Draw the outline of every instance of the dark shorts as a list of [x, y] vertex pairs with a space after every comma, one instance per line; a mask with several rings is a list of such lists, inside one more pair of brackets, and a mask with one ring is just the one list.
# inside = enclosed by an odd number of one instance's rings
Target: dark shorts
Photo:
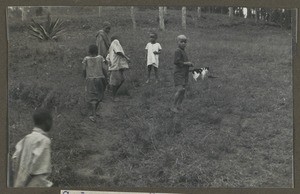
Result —
[[110, 82], [109, 80], [110, 85], [114, 86], [118, 86], [119, 85], [125, 80], [123, 72], [123, 70], [113, 70], [115, 71], [111, 71], [110, 74]]
[[147, 68], [150, 70], [153, 68], [156, 70], [159, 68], [153, 65], [147, 65]]
[[103, 84], [104, 79], [102, 78], [88, 78], [87, 77], [86, 82], [87, 98], [88, 102], [92, 103], [96, 103], [102, 101], [103, 97], [104, 89], [104, 82]]
[[176, 72], [178, 73], [174, 73], [174, 85], [176, 86], [180, 86], [180, 85], [185, 87], [186, 86], [188, 85], [188, 78], [189, 80], [188, 74], [184, 73], [182, 73]]

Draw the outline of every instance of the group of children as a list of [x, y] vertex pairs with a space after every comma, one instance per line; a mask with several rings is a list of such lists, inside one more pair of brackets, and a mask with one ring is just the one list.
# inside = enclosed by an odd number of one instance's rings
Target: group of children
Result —
[[[49, 111], [41, 109], [35, 111], [33, 118], [35, 126], [32, 132], [17, 143], [15, 152], [12, 158], [13, 163], [12, 167], [14, 178], [14, 187], [49, 187], [53, 184], [47, 178], [51, 172], [50, 157], [50, 140], [47, 133], [51, 128], [52, 124], [52, 117]], [[88, 118], [94, 122], [97, 115], [96, 111], [103, 97], [104, 92], [106, 88], [109, 73], [109, 83], [112, 94], [112, 100], [115, 101], [116, 93], [124, 81], [124, 70], [129, 68], [130, 59], [125, 54], [120, 42], [120, 37], [116, 35], [111, 37], [110, 43], [109, 47], [105, 47], [101, 48], [96, 45], [89, 45], [89, 55], [83, 59], [83, 77], [85, 78], [88, 101], [92, 108], [92, 113]], [[176, 88], [175, 99], [171, 111], [178, 113], [181, 109], [181, 105], [184, 98], [186, 87], [188, 83], [189, 69], [193, 64], [189, 61], [185, 50], [187, 42], [187, 37], [180, 34], [177, 38], [178, 47], [175, 52], [174, 63], [175, 67], [174, 74], [174, 83]], [[150, 33], [150, 41], [146, 46], [148, 74], [146, 83], [149, 83], [151, 70], [154, 69], [156, 80], [158, 83], [158, 77], [159, 55], [162, 49], [160, 44], [156, 42], [157, 38], [157, 33]], [[106, 33], [110, 31], [110, 23], [105, 23], [107, 29], [97, 34], [102, 40], [106, 39], [105, 45], [107, 45]], [[99, 55], [105, 48], [108, 56]]]
[[[92, 113], [89, 117], [90, 121], [95, 121], [96, 115], [97, 117], [96, 111], [100, 101], [102, 101], [105, 88], [108, 80], [112, 93], [112, 100], [117, 102], [116, 93], [124, 81], [124, 70], [129, 69], [128, 63], [130, 63], [130, 59], [125, 54], [120, 42], [120, 36], [112, 36], [110, 44], [105, 55], [103, 51], [99, 53], [97, 45], [91, 45], [89, 48], [89, 56], [85, 57], [83, 61], [83, 67], [84, 77], [86, 80], [86, 88], [89, 104], [91, 105]], [[177, 113], [182, 109], [181, 105], [184, 98], [186, 86], [188, 82], [189, 67], [194, 66], [188, 59], [185, 49], [187, 42], [187, 38], [183, 35], [179, 35], [177, 38], [178, 47], [175, 53], [174, 65], [175, 63], [174, 80], [176, 90], [174, 102], [171, 111]], [[150, 82], [150, 76], [152, 69], [154, 70], [156, 82], [157, 84], [159, 81], [158, 73], [159, 61], [159, 56], [161, 53], [162, 49], [161, 45], [157, 41], [158, 36], [153, 31], [150, 35], [150, 40], [145, 47], [146, 53], [145, 57], [148, 71], [146, 84]], [[110, 25], [107, 21], [103, 31], [99, 31], [98, 36], [107, 39], [110, 29]], [[102, 41], [105, 43], [103, 47], [108, 44], [107, 41]], [[108, 73], [110, 74], [108, 79]], [[101, 44], [99, 44], [101, 48]]]

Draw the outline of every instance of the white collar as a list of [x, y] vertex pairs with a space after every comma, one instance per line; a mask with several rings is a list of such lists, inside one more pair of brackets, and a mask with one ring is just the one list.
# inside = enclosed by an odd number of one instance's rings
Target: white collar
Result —
[[46, 136], [48, 136], [48, 133], [44, 131], [40, 128], [36, 127], [33, 128], [33, 132], [35, 132], [40, 133]]

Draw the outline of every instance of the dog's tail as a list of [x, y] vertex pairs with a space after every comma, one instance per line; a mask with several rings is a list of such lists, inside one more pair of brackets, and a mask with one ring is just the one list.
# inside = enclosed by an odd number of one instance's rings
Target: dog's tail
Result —
[[208, 75], [208, 78], [218, 78], [218, 76]]

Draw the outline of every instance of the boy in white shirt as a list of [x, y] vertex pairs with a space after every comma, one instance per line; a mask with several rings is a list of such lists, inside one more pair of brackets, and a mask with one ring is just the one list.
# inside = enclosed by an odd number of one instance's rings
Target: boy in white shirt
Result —
[[162, 49], [160, 44], [156, 42], [157, 38], [157, 34], [153, 32], [151, 33], [150, 34], [150, 41], [146, 46], [146, 55], [148, 71], [148, 75], [146, 83], [149, 83], [150, 79], [150, 75], [152, 67], [154, 68], [155, 75], [156, 79], [156, 83], [158, 83], [158, 74], [159, 58], [159, 54], [161, 54], [161, 51]]
[[51, 147], [50, 149], [51, 141], [49, 137], [48, 138], [48, 133], [52, 126], [52, 117], [49, 111], [43, 109], [39, 109], [33, 114], [34, 126], [32, 133], [26, 135], [23, 139], [18, 142], [16, 146], [16, 150], [12, 157], [12, 169], [14, 177], [14, 187], [52, 187], [52, 182], [48, 180], [48, 176], [50, 175], [51, 171]]
[[111, 44], [109, 48], [108, 54], [106, 58], [106, 60], [108, 64], [108, 69], [110, 72], [110, 77], [109, 82], [112, 89], [112, 95], [113, 101], [117, 101], [116, 96], [117, 92], [125, 80], [124, 74], [124, 70], [129, 69], [129, 65], [130, 61], [129, 57], [125, 55], [125, 53], [120, 43], [120, 39], [119, 35], [113, 35], [111, 39]]

